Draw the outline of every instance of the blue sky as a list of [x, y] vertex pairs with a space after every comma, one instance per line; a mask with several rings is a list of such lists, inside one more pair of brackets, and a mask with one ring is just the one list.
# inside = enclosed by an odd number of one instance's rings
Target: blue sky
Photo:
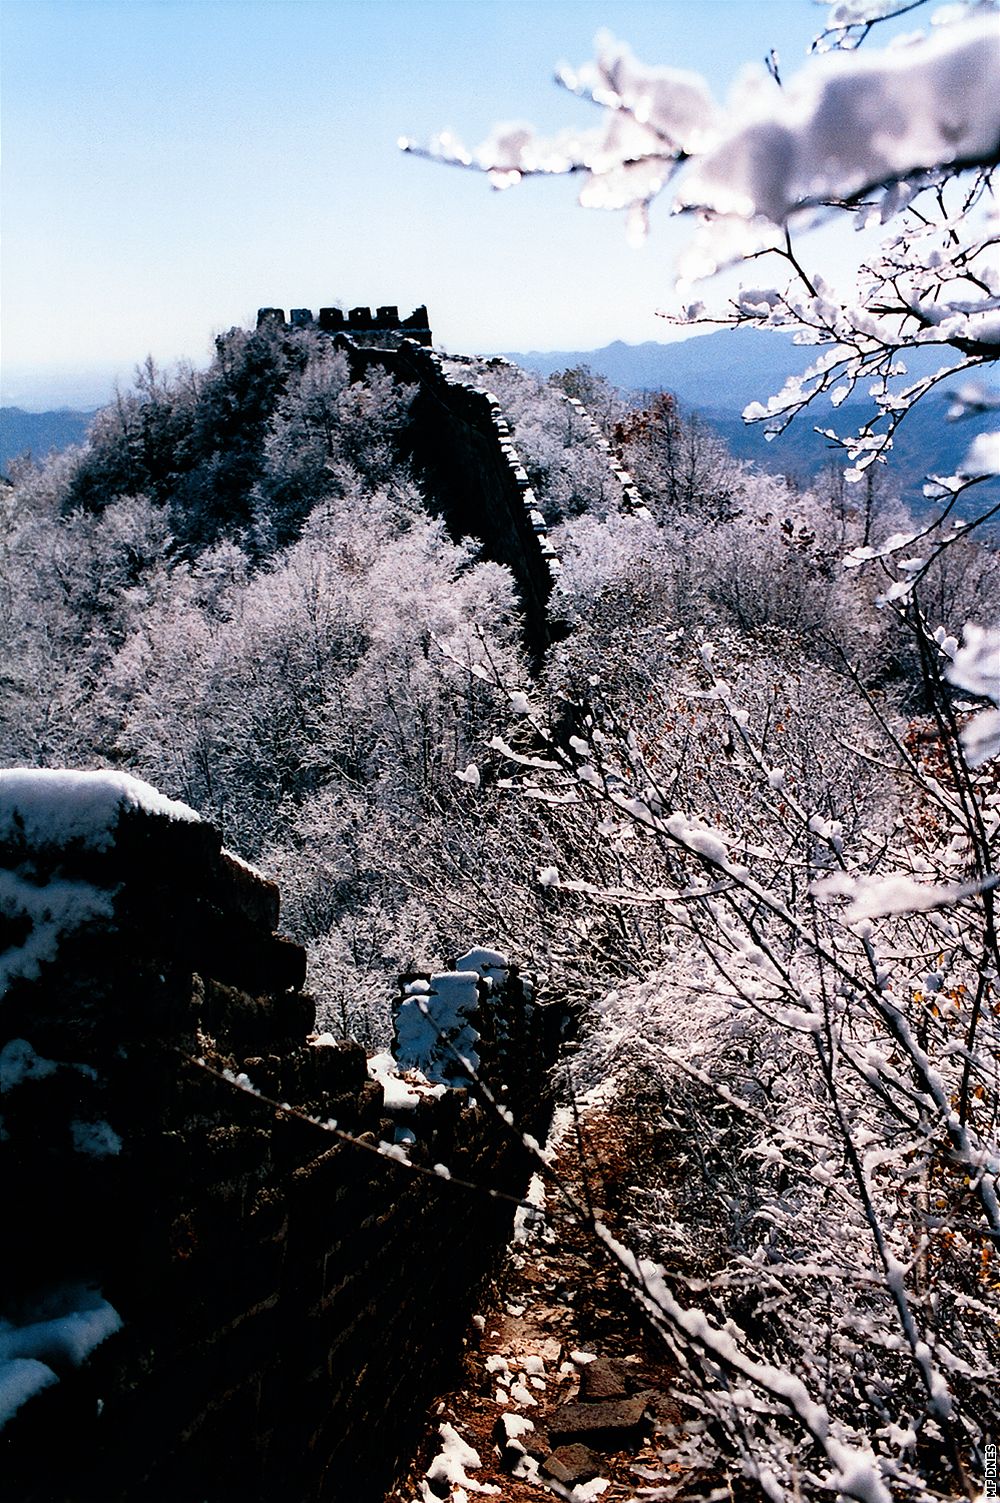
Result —
[[628, 249], [621, 217], [578, 210], [572, 182], [535, 183], [498, 195], [479, 177], [402, 156], [395, 144], [400, 133], [423, 139], [446, 127], [475, 145], [497, 120], [526, 119], [545, 129], [589, 121], [592, 110], [551, 83], [554, 64], [585, 60], [602, 25], [630, 42], [640, 57], [701, 70], [721, 95], [742, 65], [776, 45], [786, 68], [798, 66], [824, 12], [806, 0], [238, 0], [3, 0], [4, 400], [35, 406], [71, 398], [65, 377], [81, 371], [128, 374], [141, 358], [207, 360], [214, 332], [253, 319], [257, 305], [428, 304], [436, 340], [453, 350], [580, 348], [669, 336], [656, 311], [670, 295], [670, 262], [678, 231], [659, 204], [650, 241], [639, 252]]

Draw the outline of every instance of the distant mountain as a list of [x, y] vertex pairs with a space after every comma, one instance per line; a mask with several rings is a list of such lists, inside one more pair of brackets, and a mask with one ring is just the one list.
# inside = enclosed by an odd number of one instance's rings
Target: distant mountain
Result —
[[[755, 461], [760, 467], [806, 482], [839, 453], [813, 429], [819, 424], [850, 432], [870, 411], [863, 402], [847, 402], [836, 411], [823, 401], [795, 420], [783, 436], [768, 442], [761, 425], [746, 425], [741, 418], [742, 409], [753, 400], [763, 400], [780, 389], [788, 375], [805, 370], [814, 350], [795, 345], [790, 336], [749, 330], [725, 330], [672, 343], [649, 342], [632, 346], [619, 341], [598, 350], [510, 354], [509, 359], [544, 376], [583, 363], [624, 391], [671, 390], [686, 411], [698, 413], [724, 437], [735, 456]], [[907, 416], [896, 436], [890, 470], [893, 484], [904, 499], [920, 505], [923, 480], [929, 474], [955, 472], [974, 436], [992, 425], [989, 417], [947, 424], [943, 398], [932, 393]], [[940, 351], [929, 349], [908, 353], [907, 366], [913, 375], [932, 372], [944, 362]]]
[[788, 336], [743, 330], [724, 330], [671, 343], [647, 342], [632, 346], [618, 340], [598, 350], [514, 353], [507, 358], [545, 377], [568, 367], [585, 364], [625, 391], [670, 390], [691, 408], [713, 408], [738, 416], [742, 407], [780, 387], [787, 375], [804, 365], [803, 352], [793, 345]]
[[6, 472], [12, 460], [29, 453], [36, 461], [83, 441], [94, 415], [93, 411], [84, 412], [65, 409], [43, 412], [28, 412], [16, 407], [2, 407], [0, 411], [0, 472]]

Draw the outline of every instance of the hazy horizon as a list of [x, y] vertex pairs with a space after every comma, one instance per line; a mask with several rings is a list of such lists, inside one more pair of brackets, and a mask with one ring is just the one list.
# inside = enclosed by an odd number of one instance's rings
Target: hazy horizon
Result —
[[[55, 370], [10, 366], [5, 361], [0, 378], [0, 408], [15, 408], [28, 412], [96, 410], [112, 399], [116, 385], [123, 390], [131, 388], [145, 355], [137, 355], [132, 362], [95, 363], [75, 369]], [[714, 330], [677, 328], [661, 322], [656, 337], [646, 341], [613, 339], [591, 349], [597, 350], [619, 342], [632, 347], [647, 343], [677, 343], [710, 335]], [[584, 346], [525, 347], [516, 353], [538, 355], [561, 353], [588, 353]], [[511, 354], [514, 346], [508, 345], [503, 349], [473, 350], [455, 346], [446, 353], [486, 355]], [[206, 347], [202, 358], [190, 361], [195, 368], [209, 364], [211, 351]], [[189, 357], [179, 357], [166, 363], [168, 369]], [[437, 340], [435, 334], [435, 347], [443, 348]], [[433, 312], [430, 325], [434, 334]]]
[[126, 385], [148, 353], [162, 364], [208, 362], [214, 334], [254, 319], [258, 305], [395, 304], [406, 310], [426, 302], [437, 342], [453, 351], [585, 349], [678, 337], [656, 312], [671, 296], [670, 264], [682, 232], [665, 203], [654, 205], [653, 235], [638, 251], [629, 247], [620, 215], [581, 213], [572, 182], [530, 183], [511, 193], [494, 193], [480, 175], [447, 170], [398, 151], [401, 133], [422, 141], [446, 127], [474, 145], [500, 120], [526, 117], [546, 131], [594, 120], [594, 108], [552, 85], [553, 66], [590, 57], [596, 32], [608, 25], [644, 59], [701, 70], [721, 99], [743, 67], [776, 46], [789, 72], [798, 68], [823, 15], [803, 0], [702, 0], [623, 0], [611, 8], [602, 0], [222, 0], [7, 0], [2, 12], [6, 235], [3, 266], [3, 403], [31, 406], [103, 400], [87, 383], [96, 371], [108, 394], [116, 376]]

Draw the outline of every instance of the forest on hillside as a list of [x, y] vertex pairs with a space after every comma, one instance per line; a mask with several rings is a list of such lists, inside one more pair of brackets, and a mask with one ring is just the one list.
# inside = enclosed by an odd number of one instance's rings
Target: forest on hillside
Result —
[[[865, 560], [875, 539], [911, 526], [886, 487], [846, 487], [831, 474], [804, 492], [740, 463], [664, 394], [637, 411], [585, 369], [542, 380], [504, 362], [456, 361], [456, 374], [497, 394], [562, 565], [551, 605], [565, 632], [533, 681], [523, 652], [514, 582], [469, 539], [450, 537], [407, 453], [412, 391], [376, 374], [352, 383], [346, 357], [316, 331], [270, 326], [221, 336], [211, 367], [164, 376], [153, 365], [96, 420], [89, 442], [40, 468], [25, 464], [0, 496], [0, 763], [127, 769], [221, 825], [226, 843], [281, 884], [284, 929], [307, 946], [321, 1029], [384, 1047], [395, 975], [411, 967], [438, 966], [479, 940], [499, 947], [583, 1016], [571, 1087], [582, 1101], [613, 1106], [631, 1139], [632, 1176], [618, 1210], [619, 1252], [662, 1304], [683, 1296], [713, 1317], [715, 1352], [685, 1353], [699, 1418], [677, 1445], [692, 1495], [718, 1485], [718, 1457], [767, 1448], [783, 1467], [803, 1468], [801, 1388], [817, 1384], [838, 1433], [888, 1458], [908, 1496], [940, 1496], [952, 1465], [996, 1417], [991, 1368], [998, 1354], [986, 1316], [999, 1275], [976, 1218], [991, 1181], [977, 1167], [995, 1121], [998, 1018], [980, 888], [1000, 830], [996, 771], [955, 756], [953, 735], [991, 684], [974, 632], [960, 646], [953, 624], [984, 620], [1000, 595], [1000, 559], [991, 544], [960, 535], [926, 554], [918, 606], [884, 586], [878, 609]], [[645, 511], [623, 514], [603, 449], [566, 395], [580, 399], [638, 483]], [[764, 1402], [718, 1377], [732, 1365], [771, 1383]], [[900, 1293], [921, 1333], [919, 1357], [900, 1344]], [[914, 1359], [931, 1386], [914, 1396]]]
[[[396, 974], [438, 967], [477, 944], [494, 947], [579, 1016], [579, 1037], [559, 1067], [569, 1115], [590, 1113], [617, 1156], [617, 1180], [570, 1212], [633, 1295], [670, 1359], [681, 1425], [662, 1436], [661, 1464], [644, 1472], [643, 1503], [680, 1499], [932, 1503], [996, 1495], [1000, 1284], [1000, 565], [995, 534], [1000, 435], [977, 431], [953, 474], [929, 476], [917, 518], [892, 493], [892, 445], [911, 411], [946, 389], [953, 418], [996, 415], [1000, 399], [980, 378], [1000, 354], [995, 175], [1000, 156], [995, 5], [959, 0], [881, 50], [863, 47], [874, 29], [921, 9], [924, 0], [833, 0], [802, 74], [788, 82], [774, 53], [720, 105], [697, 74], [643, 63], [612, 37], [561, 83], [597, 108], [600, 126], [542, 141], [525, 128], [503, 127], [471, 152], [449, 132], [419, 151], [512, 187], [526, 177], [574, 173], [585, 206], [624, 209], [640, 237], [663, 190], [691, 232], [677, 272], [686, 290], [742, 260], [748, 281], [720, 301], [685, 300], [679, 322], [794, 333], [811, 363], [742, 412], [772, 434], [811, 417], [843, 460], [806, 486], [754, 471], [660, 391], [631, 407], [587, 368], [564, 369], [544, 380], [503, 361], [451, 360], [452, 375], [495, 393], [558, 564], [550, 604], [553, 640], [540, 665], [525, 654], [516, 584], [473, 537], [452, 536], [414, 455], [415, 392], [378, 374], [354, 381], [347, 358], [315, 330], [270, 324], [221, 336], [210, 368], [165, 375], [153, 365], [96, 420], [87, 444], [39, 468], [24, 464], [0, 492], [0, 763], [126, 769], [218, 823], [228, 844], [281, 884], [284, 928], [307, 947], [320, 1028], [384, 1047]], [[808, 264], [799, 235], [833, 213], [857, 229], [853, 278], [835, 282]], [[621, 458], [641, 496], [626, 508], [608, 456]], [[561, 1214], [551, 1183], [538, 1233]]]

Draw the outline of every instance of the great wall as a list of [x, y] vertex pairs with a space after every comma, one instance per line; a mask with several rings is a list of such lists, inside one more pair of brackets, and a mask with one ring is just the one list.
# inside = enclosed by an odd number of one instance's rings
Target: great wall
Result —
[[[422, 1089], [399, 1077], [410, 1056], [374, 1068], [359, 1045], [316, 1035], [302, 949], [278, 935], [279, 893], [271, 882], [225, 851], [213, 827], [120, 774], [0, 773], [0, 1144], [5, 1214], [0, 1351], [0, 1429], [4, 1497], [22, 1503], [219, 1503], [234, 1497], [250, 1503], [378, 1503], [412, 1452], [428, 1400], [445, 1385], [483, 1284], [507, 1242], [531, 1169], [519, 1132], [544, 1136], [551, 1108], [550, 1073], [567, 1022], [563, 1009], [539, 999], [502, 957], [472, 950], [450, 975], [405, 978], [396, 1011], [465, 989], [461, 1054], [474, 1039], [481, 1089], [445, 1067]], [[553, 635], [547, 606], [559, 565], [496, 396], [448, 375], [429, 343], [425, 309], [401, 321], [395, 309], [322, 311], [318, 325], [344, 348], [356, 376], [376, 366], [415, 388], [412, 441], [449, 526], [513, 569], [524, 607], [529, 648], [539, 657]], [[628, 510], [642, 505], [621, 468], [614, 472]], [[292, 327], [313, 322], [308, 310], [293, 310]], [[382, 344], [361, 342], [368, 330], [387, 336]]]
[[[3, 1088], [4, 1322], [0, 1332], [3, 1497], [40, 1503], [61, 1499], [127, 1500], [324, 1499], [355, 1503], [381, 1498], [413, 1444], [422, 1409], [447, 1371], [481, 1285], [507, 1238], [529, 1173], [521, 1138], [463, 1084], [414, 1087], [382, 1065], [374, 1076], [360, 1045], [316, 1036], [302, 950], [275, 934], [279, 902], [276, 887], [224, 851], [214, 828], [120, 774], [0, 773], [0, 887], [5, 901], [0, 977], [5, 984], [0, 1070]], [[547, 1071], [557, 1050], [562, 1018], [490, 952], [472, 952], [453, 975], [408, 977], [401, 1007], [424, 998], [433, 1023], [434, 997], [465, 989], [463, 1052], [474, 1039], [481, 1077], [521, 1127], [544, 1136], [549, 1106]]]
[[[497, 396], [483, 387], [464, 382], [445, 370], [441, 357], [430, 348], [431, 335], [425, 306], [401, 320], [396, 307], [386, 306], [377, 309], [353, 308], [345, 315], [338, 309], [322, 309], [315, 322], [310, 309], [293, 309], [289, 328], [315, 328], [329, 335], [346, 354], [354, 376], [359, 378], [373, 368], [384, 370], [398, 383], [416, 387], [409, 428], [412, 457], [427, 482], [427, 492], [456, 538], [473, 537], [481, 543], [485, 556], [510, 568], [520, 594], [526, 645], [536, 664], [561, 627], [550, 608], [550, 597], [561, 565]], [[645, 510], [641, 495], [578, 399], [565, 397], [588, 427], [591, 444], [605, 456], [622, 512], [638, 515]], [[261, 308], [257, 325], [287, 325], [282, 308]]]

